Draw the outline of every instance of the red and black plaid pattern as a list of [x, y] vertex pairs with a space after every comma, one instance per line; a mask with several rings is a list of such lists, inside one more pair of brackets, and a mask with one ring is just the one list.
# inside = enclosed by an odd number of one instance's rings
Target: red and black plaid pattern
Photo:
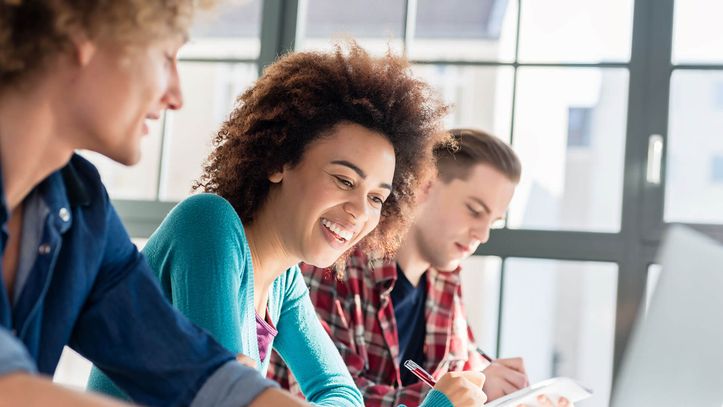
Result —
[[[430, 389], [422, 382], [406, 387], [401, 386], [397, 327], [390, 296], [397, 277], [396, 263], [372, 263], [361, 251], [356, 251], [348, 258], [343, 278], [339, 279], [328, 269], [321, 269], [302, 264], [301, 269], [310, 291], [310, 297], [325, 328], [335, 343], [357, 385], [363, 394], [366, 406], [393, 406], [404, 404], [409, 407], [418, 406]], [[477, 352], [473, 336], [465, 317], [461, 296], [460, 269], [450, 272], [427, 271], [428, 287], [426, 306], [426, 337], [424, 347], [426, 358], [424, 368], [438, 378], [448, 371], [461, 370], [482, 370], [487, 364]], [[300, 394], [299, 387], [278, 354], [273, 353], [267, 376], [293, 392]]]

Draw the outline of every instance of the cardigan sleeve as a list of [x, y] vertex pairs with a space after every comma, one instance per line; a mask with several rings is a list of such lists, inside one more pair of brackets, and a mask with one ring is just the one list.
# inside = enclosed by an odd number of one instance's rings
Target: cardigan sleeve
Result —
[[289, 272], [284, 301], [277, 328], [279, 333], [274, 343], [274, 347], [287, 364], [298, 381], [301, 391], [309, 402], [322, 406], [363, 406], [363, 399], [341, 357], [318, 319], [308, 294], [308, 290], [298, 266]]
[[200, 194], [186, 199], [175, 207], [146, 245], [144, 251], [153, 269], [159, 274], [162, 285], [173, 305], [197, 325], [205, 329], [222, 345], [233, 353], [240, 353], [242, 349], [242, 320], [247, 316], [241, 315], [238, 304], [239, 292], [245, 272], [245, 239], [242, 225], [232, 206], [223, 198], [210, 194]]

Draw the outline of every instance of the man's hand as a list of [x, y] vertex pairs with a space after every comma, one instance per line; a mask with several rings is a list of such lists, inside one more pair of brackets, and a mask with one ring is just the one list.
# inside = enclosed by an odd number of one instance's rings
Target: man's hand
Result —
[[130, 407], [130, 405], [94, 394], [77, 392], [55, 384], [48, 378], [21, 373], [11, 373], [0, 377], [0, 407], [31, 406], [86, 407], [120, 407], [125, 406]]
[[483, 371], [487, 379], [484, 385], [483, 389], [490, 401], [528, 386], [529, 382], [524, 368], [524, 364], [522, 358], [509, 358], [507, 359], [497, 359], [486, 368]]
[[303, 406], [310, 407], [306, 402], [282, 390], [274, 388], [271, 388], [264, 391], [251, 403], [250, 407], [305, 407]]

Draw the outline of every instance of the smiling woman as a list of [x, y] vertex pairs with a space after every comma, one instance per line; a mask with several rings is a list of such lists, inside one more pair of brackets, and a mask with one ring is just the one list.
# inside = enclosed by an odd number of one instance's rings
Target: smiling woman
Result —
[[[194, 195], [174, 208], [143, 249], [158, 276], [166, 296], [192, 320], [213, 334], [218, 341], [235, 353], [246, 355], [263, 374], [268, 368], [271, 346], [284, 357], [309, 401], [322, 406], [361, 406], [364, 402], [341, 357], [317, 318], [297, 263], [301, 261], [321, 266], [330, 266], [359, 243], [381, 256], [392, 255], [415, 198], [414, 192], [425, 177], [432, 174], [434, 145], [448, 141], [448, 135], [440, 131], [441, 119], [446, 110], [426, 84], [411, 77], [406, 61], [392, 55], [375, 59], [353, 43], [346, 50], [339, 47], [332, 53], [299, 53], [287, 55], [268, 67], [261, 78], [238, 99], [238, 104], [215, 137], [215, 145], [196, 188], [210, 193]], [[91, 388], [117, 395], [110, 382], [96, 371], [91, 376]], [[434, 392], [438, 401], [444, 395]]]
[[333, 134], [332, 128], [340, 123], [350, 122], [383, 136], [394, 147], [395, 167], [392, 192], [383, 205], [379, 227], [362, 242], [370, 252], [390, 256], [398, 243], [399, 230], [406, 223], [417, 185], [433, 167], [430, 146], [445, 139], [439, 128], [439, 119], [448, 111], [427, 84], [412, 77], [406, 60], [390, 55], [374, 59], [353, 42], [346, 52], [339, 45], [334, 53], [309, 52], [290, 54], [268, 67], [257, 83], [238, 98], [238, 106], [220, 129], [215, 139], [216, 148], [210, 156], [196, 188], [215, 193], [227, 199], [236, 210], [244, 223], [252, 222], [259, 208], [265, 201], [271, 185], [268, 175], [284, 168], [296, 166], [312, 142]]
[[332, 265], [342, 253], [350, 248], [377, 226], [380, 220], [382, 208], [391, 193], [395, 166], [394, 147], [384, 135], [353, 123], [345, 122], [336, 125], [322, 138], [310, 144], [299, 164], [292, 166], [288, 164], [269, 178], [272, 184], [265, 202], [248, 232], [253, 253], [253, 236], [260, 222], [270, 218], [274, 224], [263, 226], [263, 230], [281, 229], [279, 239], [287, 250], [298, 258], [317, 264]]

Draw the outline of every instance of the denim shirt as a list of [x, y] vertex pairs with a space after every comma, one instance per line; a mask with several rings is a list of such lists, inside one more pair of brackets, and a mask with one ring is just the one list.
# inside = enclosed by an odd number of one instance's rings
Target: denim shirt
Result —
[[[132, 243], [110, 201], [96, 169], [80, 156], [74, 155], [66, 167], [52, 174], [38, 185], [29, 196], [37, 199], [31, 212], [25, 214], [24, 223], [34, 214], [43, 214], [44, 218], [32, 217], [35, 227], [22, 230], [37, 230], [37, 236], [23, 236], [15, 296], [10, 299], [4, 281], [0, 279], [0, 376], [19, 371], [52, 375], [66, 344], [94, 363], [136, 402], [147, 405], [237, 406], [250, 404], [257, 395], [276, 384], [261, 377], [255, 370], [236, 363], [233, 356], [206, 333], [191, 323], [171, 306], [164, 297], [145, 259]], [[7, 223], [9, 215], [0, 173], [0, 201], [1, 249], [4, 254], [8, 239]], [[29, 243], [38, 246], [28, 251]]]

